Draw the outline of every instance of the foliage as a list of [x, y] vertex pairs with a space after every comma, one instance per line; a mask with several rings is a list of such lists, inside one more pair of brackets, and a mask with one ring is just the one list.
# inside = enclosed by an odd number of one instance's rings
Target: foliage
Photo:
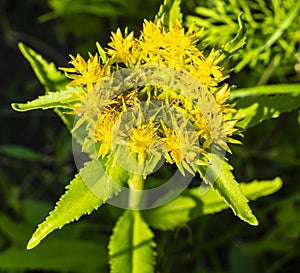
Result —
[[[260, 132], [263, 127], [264, 133], [268, 138], [268, 128], [263, 121], [289, 115], [296, 122], [297, 112], [287, 113], [299, 107], [299, 84], [276, 84], [264, 86], [252, 86], [249, 79], [250, 87], [231, 91], [228, 101], [234, 103], [237, 110], [233, 118], [240, 120], [237, 124], [241, 131], [245, 131], [245, 145], [240, 147], [230, 146], [233, 154], [225, 165], [221, 176], [215, 177], [219, 182], [215, 184], [216, 191], [212, 190], [201, 196], [198, 187], [190, 188], [166, 205], [146, 211], [126, 211], [122, 214], [119, 210], [104, 206], [100, 209], [109, 215], [101, 215], [102, 222], [109, 221], [109, 231], [116, 222], [109, 240], [110, 231], [102, 234], [96, 241], [91, 241], [91, 233], [83, 226], [78, 226], [77, 231], [67, 226], [61, 231], [52, 235], [36, 249], [26, 253], [23, 249], [25, 241], [21, 234], [29, 234], [34, 225], [44, 216], [40, 215], [28, 224], [28, 218], [22, 217], [25, 223], [17, 225], [5, 215], [1, 215], [0, 230], [7, 235], [10, 247], [0, 254], [1, 270], [48, 270], [80, 272], [106, 272], [108, 260], [104, 245], [108, 243], [111, 272], [152, 272], [156, 259], [160, 272], [178, 272], [183, 270], [189, 258], [182, 254], [189, 239], [184, 237], [180, 240], [176, 235], [159, 231], [175, 230], [178, 235], [188, 222], [194, 232], [194, 242], [203, 242], [203, 247], [196, 248], [193, 268], [190, 272], [223, 272], [218, 261], [218, 249], [226, 239], [238, 246], [228, 249], [229, 272], [239, 272], [244, 269], [240, 262], [246, 263], [249, 273], [257, 272], [257, 266], [249, 256], [260, 261], [261, 268], [266, 268], [265, 272], [275, 272], [297, 256], [296, 251], [287, 254], [286, 250], [296, 250], [296, 244], [299, 237], [299, 225], [295, 225], [299, 200], [296, 194], [292, 194], [279, 202], [274, 202], [274, 197], [261, 200], [257, 204], [263, 204], [260, 209], [255, 210], [262, 227], [270, 231], [264, 238], [249, 242], [242, 238], [246, 226], [233, 220], [230, 231], [224, 223], [231, 217], [227, 214], [219, 214], [215, 217], [207, 218], [206, 214], [213, 214], [229, 207], [239, 216], [252, 224], [256, 224], [256, 220], [249, 209], [246, 199], [253, 200], [276, 192], [282, 185], [281, 179], [236, 183], [231, 165], [236, 166], [235, 171], [240, 177], [243, 170], [242, 162], [246, 162], [246, 172], [255, 177], [273, 177], [281, 174], [264, 172], [262, 176], [251, 170], [254, 153], [249, 146], [257, 138], [255, 128]], [[21, 44], [20, 49], [32, 66], [36, 75], [44, 86], [47, 94], [29, 103], [13, 104], [14, 109], [25, 111], [39, 108], [43, 109], [54, 108], [69, 129], [73, 126], [72, 115], [66, 114], [77, 102], [70, 94], [80, 94], [82, 90], [77, 87], [66, 87], [65, 77], [52, 64], [45, 61], [41, 56], [25, 45]], [[44, 222], [38, 228], [29, 243], [28, 248], [34, 247], [50, 232], [66, 224], [99, 207], [103, 201], [93, 195], [82, 182], [80, 176], [76, 175], [55, 208]], [[16, 151], [14, 147], [2, 147], [0, 153], [36, 161], [41, 160], [41, 155], [23, 147]], [[224, 43], [230, 41], [236, 35], [238, 46], [227, 45], [226, 51], [238, 52], [237, 61], [245, 60], [248, 48], [238, 49], [244, 44], [245, 36], [237, 36], [238, 25], [236, 21], [235, 32], [225, 32], [232, 35]], [[292, 164], [299, 166], [296, 156], [298, 147], [295, 141], [295, 149], [285, 149], [281, 156], [274, 156], [284, 164], [278, 164], [279, 168], [286, 168]], [[285, 55], [286, 59], [282, 60], [281, 67], [276, 70], [269, 71], [266, 63], [262, 62], [264, 54], [259, 53], [255, 59], [258, 70], [267, 70], [271, 75], [284, 74], [286, 61], [292, 63], [291, 56]], [[284, 256], [271, 266], [261, 257], [261, 253], [274, 251]], [[172, 9], [176, 13], [168, 15], [172, 1], [166, 1], [159, 11], [165, 11], [166, 18], [180, 17], [177, 7]], [[91, 165], [87, 165], [80, 170], [80, 175], [88, 175], [95, 172]], [[38, 206], [22, 209], [21, 215], [30, 215]], [[212, 236], [218, 226], [224, 235]], [[217, 37], [209, 28], [202, 33]], [[280, 142], [285, 148], [289, 146], [288, 138]], [[242, 241], [241, 245], [234, 243], [238, 233]], [[274, 160], [271, 153], [256, 151]], [[175, 244], [166, 250], [166, 243], [175, 240]], [[268, 53], [272, 57], [278, 52], [271, 46], [272, 51]], [[255, 36], [247, 31], [247, 42]], [[272, 119], [268, 124], [272, 134], [272, 125], [276, 122]], [[279, 152], [278, 147], [271, 147], [270, 152]], [[94, 180], [104, 181], [99, 173]], [[156, 184], [164, 183], [156, 178], [152, 178]], [[7, 241], [0, 241], [2, 247], [7, 246]], [[263, 37], [258, 36], [256, 43], [263, 41]], [[74, 9], [69, 12], [81, 12], [81, 9]], [[271, 223], [267, 223], [270, 215], [276, 215], [271, 218]], [[128, 176], [120, 175], [118, 179], [122, 176], [127, 182]], [[95, 7], [87, 10], [98, 12]], [[229, 190], [230, 182], [235, 191]], [[297, 125], [290, 120], [293, 129]], [[283, 237], [287, 229], [292, 231]], [[103, 52], [98, 44], [99, 55]], [[17, 206], [26, 207], [23, 202]], [[109, 168], [109, 164], [99, 162]], [[252, 72], [251, 77], [255, 78], [256, 74]], [[261, 168], [266, 169], [265, 165], [261, 163]], [[283, 171], [284, 182], [287, 177]], [[48, 203], [44, 212], [50, 208]], [[243, 10], [248, 7], [244, 3]], [[24, 227], [17, 230], [18, 225]], [[210, 264], [207, 260], [215, 261]], [[89, 240], [82, 240], [83, 236]], [[67, 258], [61, 260], [62, 255]], [[11, 262], [14, 256], [15, 262]]]
[[272, 75], [278, 78], [282, 78], [293, 71], [293, 67], [297, 62], [295, 53], [299, 52], [299, 22], [300, 6], [299, 1], [294, 0], [284, 1], [248, 1], [214, 0], [206, 7], [203, 1], [198, 1], [202, 3], [195, 10], [196, 16], [187, 16], [188, 25], [194, 22], [201, 27], [204, 27], [209, 30], [202, 35], [213, 46], [220, 46], [233, 39], [239, 27], [238, 16], [243, 15], [239, 18], [243, 24], [245, 29], [247, 40], [245, 47], [238, 55], [234, 56], [236, 63], [234, 68], [235, 72], [239, 72], [246, 67], [250, 69], [255, 69], [257, 73], [260, 77], [256, 79], [258, 84], [263, 84], [267, 83]]
[[[111, 1], [105, 0], [80, 0], [72, 1], [72, 5], [70, 0], [48, 0], [48, 5], [51, 11], [39, 17], [40, 22], [47, 22], [56, 20], [55, 33], [56, 31], [58, 42], [65, 43], [74, 39], [79, 42], [75, 45], [73, 44], [75, 52], [85, 53], [93, 47], [95, 37], [103, 42], [107, 42], [111, 31], [119, 26], [121, 21], [124, 26], [128, 26], [134, 30], [139, 31], [138, 24], [145, 18], [150, 15], [152, 16], [161, 2], [158, 0], [134, 1], [125, 2], [121, 0], [115, 0]], [[83, 24], [85, 27], [81, 28]]]

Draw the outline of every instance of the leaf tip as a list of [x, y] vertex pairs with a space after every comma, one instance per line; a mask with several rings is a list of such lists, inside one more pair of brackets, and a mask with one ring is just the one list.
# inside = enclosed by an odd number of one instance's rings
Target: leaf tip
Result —
[[17, 111], [21, 111], [20, 106], [19, 108], [19, 103], [11, 103], [11, 106], [13, 110]]
[[247, 216], [246, 222], [251, 225], [254, 226], [258, 226], [259, 224], [259, 222], [256, 217], [252, 214], [252, 216], [251, 214], [248, 218]]
[[24, 43], [20, 42], [18, 43], [18, 47], [22, 54], [25, 56], [26, 52], [25, 54], [26, 50], [26, 47]]
[[37, 239], [35, 236], [32, 236], [28, 243], [26, 248], [28, 249], [26, 250], [30, 250], [34, 248], [38, 245], [40, 241], [38, 240]]

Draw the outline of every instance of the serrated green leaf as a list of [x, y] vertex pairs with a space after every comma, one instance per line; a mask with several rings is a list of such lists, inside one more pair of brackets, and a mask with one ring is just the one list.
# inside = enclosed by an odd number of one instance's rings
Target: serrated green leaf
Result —
[[116, 163], [111, 155], [105, 163], [105, 161], [101, 162], [97, 159], [87, 162], [84, 166], [80, 171], [80, 176], [83, 181], [88, 188], [99, 198], [105, 202], [107, 199], [111, 198], [119, 193], [121, 189], [119, 186], [127, 182], [129, 177], [128, 172], [121, 167], [117, 161]]
[[127, 171], [122, 168], [117, 162], [114, 162], [113, 157], [109, 157], [108, 160], [103, 160], [102, 162], [97, 159], [87, 162], [84, 166], [66, 188], [67, 190], [65, 194], [60, 199], [56, 205], [55, 209], [51, 212], [44, 222], [40, 224], [30, 240], [27, 247], [29, 249], [33, 248], [39, 244], [41, 240], [45, 238], [50, 233], [56, 229], [61, 228], [65, 225], [78, 219], [85, 214], [89, 214], [94, 210], [101, 206], [103, 202], [119, 193], [120, 189], [118, 185], [126, 182], [129, 177]]
[[155, 253], [153, 249], [156, 246], [153, 240], [154, 236], [147, 224], [141, 216], [140, 211], [126, 211], [119, 219], [113, 230], [113, 233], [110, 239], [109, 246], [108, 245], [111, 269], [111, 273], [154, 273], [155, 257]]
[[22, 43], [19, 43], [19, 49], [30, 64], [34, 72], [41, 83], [44, 87], [46, 91], [50, 91], [59, 90], [64, 88], [68, 82], [64, 74], [58, 71], [54, 63], [48, 63], [41, 55], [37, 53], [32, 49]]
[[81, 90], [78, 88], [72, 88], [70, 87], [63, 91], [52, 92], [48, 92], [46, 95], [40, 96], [36, 99], [32, 101], [30, 101], [26, 103], [12, 103], [11, 105], [14, 110], [22, 112], [37, 109], [44, 109], [42, 110], [53, 108], [57, 108], [72, 109], [72, 103], [76, 102], [75, 96], [74, 98], [74, 93], [80, 93]]
[[238, 217], [248, 223], [252, 225], [258, 225], [258, 222], [256, 218], [253, 214], [248, 204], [248, 200], [243, 193], [238, 183], [235, 179], [232, 173], [232, 166], [224, 160], [222, 161], [216, 154], [210, 154], [210, 163], [209, 168], [199, 166], [199, 171], [200, 175], [206, 183], [210, 185], [220, 196]]
[[181, 24], [182, 22], [182, 18], [183, 16], [181, 12], [180, 6], [181, 0], [164, 0], [163, 4], [160, 6], [159, 11], [154, 20], [163, 19], [163, 23], [165, 26], [169, 26], [171, 22], [172, 23], [175, 24], [178, 20]]
[[38, 245], [42, 239], [43, 239], [50, 233], [56, 229], [60, 229], [65, 225], [75, 220], [78, 220], [81, 216], [85, 214], [90, 214], [94, 210], [98, 208], [102, 205], [102, 200], [95, 196], [80, 177], [81, 176], [77, 175], [70, 183], [66, 188], [67, 190], [64, 195], [62, 195], [55, 208], [49, 215], [44, 222], [39, 225], [37, 229], [32, 236], [27, 245], [27, 249], [31, 249]]
[[[30, 64], [35, 74], [41, 83], [44, 87], [47, 95], [48, 91], [62, 90], [66, 89], [66, 84], [67, 86], [68, 81], [62, 72], [58, 71], [54, 63], [50, 63], [45, 60], [41, 55], [37, 53], [32, 49], [26, 46], [22, 43], [19, 43], [19, 49]], [[63, 113], [58, 108], [54, 109], [54, 110], [66, 125], [69, 131], [72, 131], [73, 117]]]
[[236, 113], [233, 118], [240, 121], [236, 125], [242, 128], [246, 129], [258, 124], [265, 120], [279, 117], [282, 113], [289, 112], [296, 109], [300, 108], [300, 96], [286, 95], [279, 95], [275, 96], [269, 96], [249, 97], [241, 98], [236, 100], [236, 104], [235, 108], [238, 109]]
[[[279, 190], [282, 186], [282, 182], [281, 178], [277, 177], [272, 180], [265, 180], [261, 181], [255, 180], [251, 182], [247, 183], [240, 183], [239, 185], [243, 193], [249, 200], [253, 201], [258, 199], [258, 198], [266, 196], [274, 193]], [[203, 195], [199, 195], [199, 189], [196, 188], [189, 190], [189, 193], [200, 198], [202, 202], [202, 214], [211, 214], [222, 211], [223, 209], [227, 209], [229, 207], [227, 203], [223, 200], [217, 192], [213, 190], [210, 190]]]
[[[216, 191], [210, 189], [207, 193], [201, 195], [198, 186], [197, 188], [189, 189], [175, 199], [163, 206], [149, 210], [143, 211], [143, 215], [145, 219], [151, 227], [166, 231], [167, 230], [172, 230], [182, 224], [202, 215], [216, 213], [228, 208], [228, 206]], [[261, 197], [269, 195], [279, 190], [282, 185], [282, 180], [278, 177], [272, 180], [258, 181], [256, 180], [249, 183], [240, 183], [241, 190], [249, 200], [255, 200]]]

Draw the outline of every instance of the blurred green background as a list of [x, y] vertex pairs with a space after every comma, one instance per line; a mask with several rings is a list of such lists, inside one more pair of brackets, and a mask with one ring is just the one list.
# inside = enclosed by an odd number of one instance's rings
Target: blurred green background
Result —
[[[108, 237], [120, 211], [108, 205], [80, 221], [53, 233], [37, 249], [26, 251], [26, 244], [37, 224], [44, 219], [76, 171], [72, 156], [71, 137], [59, 118], [52, 111], [15, 112], [10, 108], [10, 103], [30, 100], [43, 93], [43, 89], [18, 49], [17, 42], [22, 42], [31, 47], [58, 66], [67, 66], [68, 54], [80, 53], [86, 57], [88, 51], [96, 52], [95, 42], [99, 41], [104, 47], [108, 41], [111, 31], [115, 31], [117, 27], [128, 28], [138, 34], [144, 18], [153, 19], [161, 4], [161, 0], [134, 0], [130, 1], [112, 0], [22, 0], [1, 0], [0, 5], [1, 42], [0, 47], [1, 60], [0, 115], [1, 126], [0, 143], [0, 272], [10, 273], [33, 272], [104, 272], [108, 271], [106, 248]], [[237, 219], [230, 210], [211, 216], [201, 217], [179, 228], [174, 232], [155, 232], [158, 249], [157, 272], [254, 273], [258, 272], [271, 273], [280, 272], [295, 273], [300, 271], [300, 137], [300, 110], [281, 115], [278, 119], [266, 121], [246, 131], [242, 146], [232, 146], [233, 154], [230, 158], [237, 180], [245, 182], [255, 179], [271, 179], [277, 176], [282, 177], [284, 184], [282, 189], [274, 195], [260, 199], [251, 205], [260, 222], [259, 227], [251, 227]], [[247, 46], [240, 56], [232, 60], [232, 67], [246, 59], [260, 41], [265, 42], [266, 36], [282, 22], [278, 14], [285, 16], [294, 1], [285, 1], [288, 7], [276, 7], [277, 1], [240, 1], [239, 9], [229, 10], [235, 1], [214, 1], [188, 0], [181, 3], [187, 26], [194, 19], [199, 26], [207, 22], [207, 31], [228, 40], [235, 35], [233, 28], [237, 26], [237, 16], [241, 10], [246, 14], [243, 18], [248, 29], [248, 41], [256, 40], [253, 47]], [[229, 82], [239, 87], [248, 87], [263, 84], [299, 82], [299, 70], [295, 69], [299, 48], [300, 24], [297, 18], [284, 33], [283, 41], [272, 46], [256, 63], [245, 62], [233, 72]], [[226, 7], [222, 16], [217, 17], [206, 10], [217, 11], [216, 4]], [[264, 19], [257, 3], [270, 7], [268, 17]], [[258, 23], [254, 24], [247, 13], [248, 9], [253, 9], [253, 17]], [[284, 44], [293, 45], [294, 50], [288, 51]], [[262, 23], [267, 27], [265, 20], [270, 25], [263, 31]], [[213, 42], [212, 37], [203, 37]], [[217, 40], [213, 46], [218, 46]]]

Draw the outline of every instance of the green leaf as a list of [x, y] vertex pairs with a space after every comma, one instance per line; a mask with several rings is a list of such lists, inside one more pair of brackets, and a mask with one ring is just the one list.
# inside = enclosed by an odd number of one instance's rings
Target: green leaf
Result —
[[242, 13], [240, 13], [238, 17], [239, 30], [234, 38], [223, 46], [222, 49], [230, 55], [234, 54], [246, 44], [246, 31], [244, 23], [242, 20]]
[[255, 97], [265, 95], [300, 95], [300, 84], [276, 84], [274, 85], [258, 86], [246, 88], [237, 89], [232, 91], [229, 98], [231, 100], [239, 98], [250, 97]]
[[[62, 90], [66, 89], [66, 84], [67, 86], [68, 81], [62, 72], [58, 71], [54, 63], [50, 63], [45, 60], [41, 55], [37, 53], [32, 49], [26, 46], [22, 43], [19, 43], [19, 49], [30, 64], [35, 74], [41, 83], [44, 87], [47, 95], [48, 91]], [[73, 121], [73, 117], [67, 114], [62, 113], [59, 109], [54, 109], [54, 110], [66, 125], [69, 131], [73, 130], [72, 129]]]
[[[26, 239], [24, 235], [28, 233], [28, 228], [25, 223], [13, 221], [9, 216], [1, 212], [0, 213], [0, 229], [1, 233], [0, 234], [10, 240], [12, 245], [24, 246], [26, 243]], [[1, 261], [0, 264], [1, 266]]]
[[56, 205], [55, 209], [51, 212], [44, 222], [40, 224], [28, 243], [27, 249], [31, 249], [38, 245], [42, 239], [43, 239], [50, 233], [56, 229], [61, 228], [65, 225], [75, 220], [78, 220], [81, 216], [85, 214], [89, 214], [96, 209], [102, 205], [102, 200], [95, 196], [80, 177], [81, 176], [77, 175], [70, 183], [66, 188], [67, 189], [66, 193], [62, 196]]
[[221, 19], [221, 16], [214, 10], [216, 9], [212, 9], [201, 6], [199, 6], [195, 8], [195, 13], [204, 17], [213, 18], [217, 19], [217, 18]]
[[[52, 206], [49, 202], [40, 200], [36, 200], [29, 197], [27, 199], [23, 198], [21, 203], [19, 204], [22, 208], [22, 217], [26, 223], [30, 224], [35, 226], [40, 220], [42, 218], [51, 210]], [[29, 232], [31, 232], [33, 228], [30, 228]]]
[[116, 195], [120, 192], [121, 188], [118, 186], [127, 182], [129, 177], [128, 172], [121, 167], [117, 161], [116, 163], [111, 155], [106, 162], [104, 159], [102, 163], [97, 159], [87, 162], [84, 166], [80, 171], [80, 176], [83, 181], [88, 188], [98, 197], [105, 202], [108, 199]]
[[[69, 223], [80, 218], [83, 214], [89, 214], [94, 210], [101, 206], [103, 202], [119, 193], [120, 189], [117, 185], [127, 182], [129, 175], [116, 161], [115, 163], [112, 156], [102, 161], [102, 162], [97, 159], [87, 162], [84, 166], [67, 187], [66, 193], [61, 197], [56, 206], [43, 223], [39, 225], [29, 242], [27, 248], [29, 249], [33, 248], [39, 244], [41, 240], [54, 230], [60, 228]], [[116, 182], [111, 184], [110, 181]]]
[[204, 167], [200, 165], [199, 171], [200, 175], [206, 183], [210, 185], [220, 196], [238, 217], [248, 223], [252, 225], [258, 225], [258, 222], [256, 218], [253, 214], [248, 204], [248, 199], [244, 195], [238, 183], [235, 179], [231, 171], [234, 168], [230, 165], [225, 160], [221, 160], [216, 154], [211, 154], [209, 168]]
[[0, 271], [4, 270], [6, 272], [19, 271], [17, 272], [34, 271], [39, 271], [43, 268], [43, 271], [68, 272], [83, 272], [87, 273], [106, 272], [107, 257], [105, 248], [103, 244], [79, 240], [70, 240], [63, 238], [55, 239], [51, 238], [46, 244], [42, 244], [39, 248], [29, 252], [23, 247], [13, 247], [3, 251], [0, 254]]
[[14, 145], [0, 145], [0, 154], [11, 157], [17, 159], [21, 159], [33, 161], [45, 160], [45, 155], [38, 153], [28, 148], [22, 146]]
[[240, 120], [236, 125], [242, 128], [246, 129], [253, 126], [258, 124], [265, 120], [279, 117], [282, 113], [289, 112], [296, 109], [300, 108], [300, 96], [286, 95], [279, 95], [275, 96], [269, 96], [249, 97], [241, 98], [236, 100], [236, 104], [235, 108], [238, 110], [234, 116], [234, 119]]
[[111, 273], [154, 273], [155, 257], [155, 253], [153, 249], [156, 246], [153, 240], [154, 236], [147, 224], [141, 216], [140, 211], [126, 211], [119, 219], [113, 230], [113, 233], [110, 239], [109, 246], [108, 245], [111, 269]]
[[73, 2], [75, 3], [70, 6], [68, 2], [65, 8], [71, 9], [67, 12], [73, 12], [71, 13], [75, 15], [78, 14], [89, 14], [94, 16], [105, 17], [113, 18], [115, 17], [119, 17], [123, 15], [122, 11], [117, 7], [116, 7], [112, 4], [100, 3], [102, 4], [95, 2], [98, 4], [94, 5], [92, 3], [84, 4]]
[[[145, 219], [151, 227], [162, 230], [171, 230], [184, 223], [188, 222], [192, 219], [198, 216], [203, 214], [203, 204], [199, 192], [193, 193], [189, 191], [186, 191], [180, 195], [176, 198], [170, 202], [160, 207], [155, 208], [148, 210], [142, 212]], [[219, 198], [222, 203], [224, 202]]]
[[[80, 235], [86, 228], [86, 226], [78, 224], [73, 228], [59, 232], [56, 236], [50, 236], [45, 244], [41, 244], [38, 249], [31, 250], [30, 252], [26, 250], [27, 235], [32, 229], [32, 223], [16, 220], [14, 216], [13, 219], [6, 214], [0, 212], [0, 233], [5, 239], [5, 245], [10, 248], [1, 249], [0, 256], [0, 272], [22, 272], [34, 270], [39, 271], [42, 269], [46, 271], [69, 272], [88, 272], [92, 273], [97, 272], [106, 272], [107, 264], [107, 255], [106, 244], [78, 239]], [[43, 214], [47, 211], [45, 203], [35, 201], [28, 199], [20, 204], [25, 213], [31, 213], [30, 217], [36, 217], [36, 215]], [[28, 206], [24, 203], [33, 202], [37, 203], [32, 208], [32, 204]], [[100, 240], [107, 240], [104, 236], [100, 235]]]
[[14, 110], [22, 112], [37, 109], [44, 109], [42, 110], [53, 108], [60, 107], [58, 108], [72, 109], [72, 103], [76, 102], [76, 100], [74, 96], [74, 93], [80, 93], [80, 88], [74, 88], [68, 87], [66, 90], [62, 91], [52, 92], [48, 92], [46, 95], [40, 96], [36, 99], [32, 101], [30, 101], [26, 103], [12, 103], [12, 107]]
[[[220, 196], [217, 192], [211, 189], [204, 194], [201, 194], [198, 187], [196, 188], [188, 189], [175, 199], [163, 206], [149, 210], [143, 211], [143, 215], [145, 219], [151, 227], [166, 231], [167, 230], [172, 230], [180, 225], [185, 223], [197, 217], [207, 214], [213, 214], [228, 208], [228, 206], [224, 200]], [[261, 197], [269, 195], [279, 190], [282, 185], [282, 180], [278, 177], [272, 180], [258, 181], [256, 180], [249, 183], [240, 183], [240, 186], [243, 193], [249, 200], [255, 200]]]
[[164, 0], [163, 4], [160, 6], [159, 11], [154, 20], [163, 19], [163, 22], [164, 26], [169, 26], [171, 22], [172, 23], [175, 24], [177, 20], [178, 21], [181, 23], [182, 23], [182, 18], [183, 16], [181, 12], [180, 6], [181, 0]]
[[283, 113], [291, 111], [300, 107], [300, 84], [278, 84], [274, 85], [259, 86], [234, 90], [230, 95], [230, 100], [234, 100], [236, 103], [236, 107], [238, 110], [234, 117], [236, 119], [240, 120], [238, 124], [241, 128], [246, 129], [255, 125], [265, 120], [279, 117]]
[[98, 51], [102, 62], [104, 63], [102, 64], [106, 64], [109, 58], [108, 57], [105, 51], [102, 47], [98, 41], [96, 44], [96, 46]]
[[293, 24], [294, 21], [297, 16], [299, 16], [300, 2], [298, 1], [290, 10], [287, 14], [286, 16], [281, 23], [278, 28], [274, 30], [272, 34], [269, 38], [261, 48], [260, 51], [263, 51], [270, 47], [281, 37], [285, 30], [289, 28], [291, 24]]
[[[61, 109], [55, 108], [54, 107], [54, 112], [58, 115], [66, 126], [69, 132], [71, 132], [72, 131], [75, 117], [71, 114], [65, 113], [60, 110]], [[75, 138], [77, 141], [76, 137]]]
[[63, 73], [57, 70], [57, 69], [54, 63], [48, 63], [42, 56], [37, 53], [32, 49], [26, 46], [22, 43], [19, 43], [19, 49], [30, 64], [34, 72], [41, 83], [45, 88], [46, 91], [50, 91], [59, 90], [65, 88], [66, 85], [68, 81], [67, 80]]
[[255, 180], [249, 183], [241, 183], [240, 185], [244, 194], [246, 195], [249, 200], [255, 200], [261, 197], [270, 195], [279, 190], [282, 186], [282, 181], [280, 177], [276, 177], [275, 179], [271, 180], [267, 180], [261, 181]]

